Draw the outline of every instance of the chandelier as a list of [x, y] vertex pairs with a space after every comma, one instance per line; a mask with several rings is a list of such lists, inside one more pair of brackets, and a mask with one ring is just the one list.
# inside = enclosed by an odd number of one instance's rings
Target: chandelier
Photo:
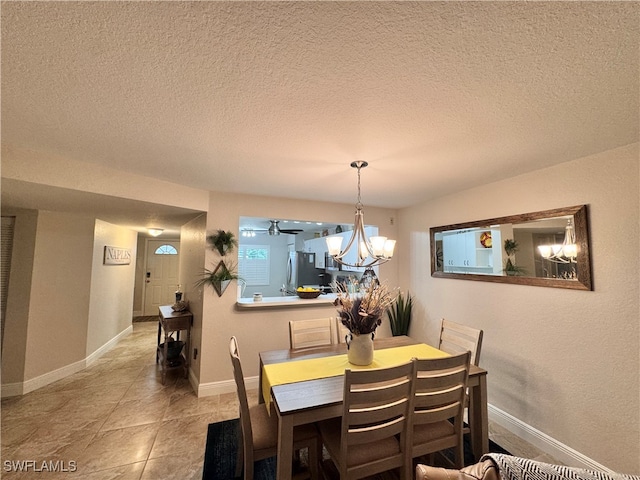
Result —
[[[383, 236], [374, 236], [367, 238], [365, 231], [363, 208], [361, 200], [360, 175], [362, 169], [369, 165], [367, 161], [355, 161], [350, 164], [351, 168], [356, 168], [358, 173], [358, 192], [353, 233], [344, 250], [342, 250], [342, 237], [338, 236], [331, 236], [326, 238], [329, 255], [342, 265], [353, 267], [362, 267], [367, 268], [385, 263], [392, 258], [396, 241]], [[354, 262], [350, 263], [346, 258], [352, 248], [357, 248], [357, 254]]]
[[577, 247], [574, 228], [570, 219], [569, 219], [565, 228], [565, 236], [562, 244], [549, 244], [539, 245], [538, 249], [543, 259], [558, 263], [575, 263], [577, 255]]

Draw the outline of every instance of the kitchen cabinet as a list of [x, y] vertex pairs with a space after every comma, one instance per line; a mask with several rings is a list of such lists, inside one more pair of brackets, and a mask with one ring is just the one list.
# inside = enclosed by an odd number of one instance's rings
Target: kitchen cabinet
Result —
[[457, 272], [475, 269], [487, 269], [492, 268], [493, 258], [492, 254], [493, 248], [485, 248], [480, 242], [480, 238], [481, 232], [475, 231], [466, 232], [460, 231], [451, 234], [443, 235], [443, 250], [444, 272]]

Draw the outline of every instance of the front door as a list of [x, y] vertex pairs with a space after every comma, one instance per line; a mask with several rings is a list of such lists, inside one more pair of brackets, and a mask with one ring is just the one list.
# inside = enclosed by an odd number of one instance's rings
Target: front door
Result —
[[145, 277], [145, 288], [144, 311], [143, 315], [149, 316], [158, 314], [158, 307], [161, 305], [172, 305], [175, 301], [175, 294], [178, 284], [179, 254], [180, 245], [179, 241], [155, 240], [148, 239], [147, 242], [147, 251]]

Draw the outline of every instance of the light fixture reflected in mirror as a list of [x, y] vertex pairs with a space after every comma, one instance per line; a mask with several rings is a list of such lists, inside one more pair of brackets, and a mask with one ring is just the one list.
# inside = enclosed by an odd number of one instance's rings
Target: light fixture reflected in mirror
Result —
[[577, 247], [574, 228], [570, 219], [569, 219], [565, 228], [565, 236], [562, 244], [547, 244], [539, 245], [538, 249], [542, 257], [547, 260], [559, 263], [575, 263], [577, 255]]
[[147, 230], [149, 231], [148, 232], [151, 236], [156, 237], [162, 234], [164, 230], [163, 229], [155, 228], [151, 228]]
[[[358, 173], [358, 192], [353, 233], [344, 250], [341, 250], [342, 244], [342, 237], [328, 237], [326, 241], [329, 255], [335, 259], [340, 264], [352, 267], [363, 267], [367, 268], [387, 262], [393, 255], [396, 241], [383, 236], [374, 236], [368, 239], [365, 232], [363, 208], [361, 201], [360, 174], [361, 169], [369, 165], [367, 161], [355, 161], [350, 164], [351, 168], [356, 168]], [[357, 260], [353, 263], [349, 263], [344, 259], [352, 248], [358, 248]]]

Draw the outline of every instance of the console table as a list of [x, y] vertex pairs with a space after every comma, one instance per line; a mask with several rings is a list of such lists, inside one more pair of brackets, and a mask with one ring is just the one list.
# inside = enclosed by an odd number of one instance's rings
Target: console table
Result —
[[[156, 355], [156, 364], [160, 360], [162, 372], [162, 384], [165, 384], [167, 370], [184, 369], [184, 377], [188, 377], [189, 356], [190, 348], [190, 334], [193, 321], [193, 314], [189, 311], [175, 312], [170, 305], [169, 305], [159, 307], [158, 341]], [[186, 339], [183, 351], [178, 358], [175, 365], [169, 364], [167, 360], [168, 346], [168, 341], [172, 332], [177, 332], [177, 341], [180, 341], [180, 331], [186, 331]], [[161, 344], [161, 334], [164, 330], [164, 340]]]

